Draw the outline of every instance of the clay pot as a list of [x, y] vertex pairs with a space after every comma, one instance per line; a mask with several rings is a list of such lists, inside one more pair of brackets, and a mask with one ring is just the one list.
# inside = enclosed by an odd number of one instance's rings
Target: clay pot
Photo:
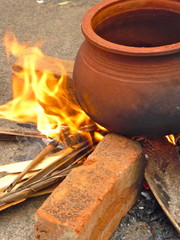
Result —
[[179, 0], [123, 0], [119, 1], [115, 0], [110, 0], [99, 3], [89, 10], [84, 17], [82, 23], [82, 30], [85, 36], [85, 40], [78, 52], [74, 68], [73, 79], [76, 97], [83, 110], [96, 122], [112, 131], [127, 135], [163, 135], [173, 133], [180, 132], [180, 28], [180, 4]]

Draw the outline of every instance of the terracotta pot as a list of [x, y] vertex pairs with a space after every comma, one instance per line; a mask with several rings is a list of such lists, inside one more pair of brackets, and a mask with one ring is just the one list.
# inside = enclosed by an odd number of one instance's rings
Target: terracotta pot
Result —
[[76, 97], [83, 110], [95, 121], [110, 130], [127, 135], [163, 135], [173, 133], [180, 132], [180, 28], [180, 2], [175, 0], [108, 0], [96, 5], [87, 12], [82, 21], [82, 30], [86, 39], [80, 48], [75, 62], [73, 79]]

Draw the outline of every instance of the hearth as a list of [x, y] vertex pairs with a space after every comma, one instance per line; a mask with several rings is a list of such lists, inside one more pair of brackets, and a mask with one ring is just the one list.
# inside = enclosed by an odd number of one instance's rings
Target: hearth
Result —
[[[131, 1], [108, 1], [101, 3], [87, 13], [82, 26], [87, 39], [81, 48], [75, 62], [57, 59], [44, 55], [39, 48], [19, 43], [15, 36], [11, 33], [7, 34], [5, 40], [7, 47], [17, 59], [12, 68], [13, 100], [0, 107], [0, 118], [15, 121], [13, 129], [0, 129], [0, 139], [7, 142], [2, 142], [7, 148], [16, 142], [18, 146], [23, 144], [23, 153], [27, 142], [32, 161], [15, 163], [0, 167], [0, 171], [8, 173], [0, 179], [0, 211], [21, 202], [28, 198], [53, 192], [48, 199], [37, 211], [35, 229], [36, 239], [59, 239], [84, 240], [104, 240], [109, 238], [122, 218], [121, 225], [110, 239], [139, 239], [144, 236], [148, 239], [155, 239], [159, 237], [163, 239], [178, 238], [180, 229], [179, 184], [180, 180], [179, 135], [179, 35], [173, 32], [173, 39], [169, 36], [165, 39], [151, 39], [151, 43], [155, 40], [153, 47], [149, 43], [149, 37], [145, 37], [143, 45], [133, 44], [130, 39], [113, 39], [105, 32], [117, 16], [119, 8], [123, 13], [122, 18], [132, 22], [130, 16], [143, 18], [147, 13], [149, 22], [153, 11], [153, 21], [159, 20], [160, 26], [164, 26], [161, 20], [167, 16], [172, 19], [168, 32], [173, 30], [174, 19], [179, 21], [179, 1], [144, 1], [137, 1], [137, 6]], [[102, 55], [97, 55], [107, 49], [107, 41], [110, 46], [104, 57], [108, 57], [99, 68], [95, 63], [102, 63]], [[30, 143], [39, 145], [35, 155], [31, 149]], [[112, 82], [112, 77], [117, 82], [125, 76], [122, 83], [118, 86]], [[81, 62], [85, 60], [93, 71], [91, 72]], [[86, 36], [93, 31], [92, 39]], [[117, 28], [122, 26], [120, 18]], [[108, 79], [104, 77], [108, 71]], [[113, 61], [106, 65], [109, 59]], [[116, 68], [116, 74], [111, 71]], [[96, 76], [100, 71], [101, 77]], [[87, 24], [91, 23], [91, 30]], [[115, 51], [115, 45], [119, 45]], [[121, 112], [117, 112], [121, 106]], [[130, 5], [132, 9], [128, 12]]]

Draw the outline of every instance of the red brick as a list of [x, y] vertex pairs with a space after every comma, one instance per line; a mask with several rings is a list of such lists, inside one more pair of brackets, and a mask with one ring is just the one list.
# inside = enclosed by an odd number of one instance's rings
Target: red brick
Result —
[[105, 240], [109, 238], [118, 225], [121, 219], [133, 205], [137, 198], [140, 183], [142, 179], [144, 167], [144, 155], [139, 144], [131, 140], [116, 134], [111, 133], [106, 136], [98, 145], [93, 153], [89, 156], [84, 165], [73, 170], [68, 176], [54, 191], [36, 213], [35, 234], [35, 239], [44, 240]]

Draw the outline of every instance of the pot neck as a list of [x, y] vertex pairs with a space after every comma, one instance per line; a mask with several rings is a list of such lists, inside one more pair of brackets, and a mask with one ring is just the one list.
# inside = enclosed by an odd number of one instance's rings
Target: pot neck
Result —
[[173, 12], [180, 15], [180, 2], [175, 0], [135, 0], [137, 1], [131, 0], [106, 0], [96, 5], [87, 12], [84, 17], [82, 21], [82, 31], [86, 39], [92, 44], [99, 48], [104, 49], [107, 51], [125, 55], [143, 56], [147, 56], [166, 55], [180, 52], [180, 43], [179, 41], [175, 43], [160, 46], [148, 47], [140, 47], [128, 46], [120, 44], [117, 44], [113, 42], [109, 41], [98, 35], [95, 31], [96, 28], [107, 19], [112, 16], [130, 11], [143, 10], [145, 9], [161, 10]]

